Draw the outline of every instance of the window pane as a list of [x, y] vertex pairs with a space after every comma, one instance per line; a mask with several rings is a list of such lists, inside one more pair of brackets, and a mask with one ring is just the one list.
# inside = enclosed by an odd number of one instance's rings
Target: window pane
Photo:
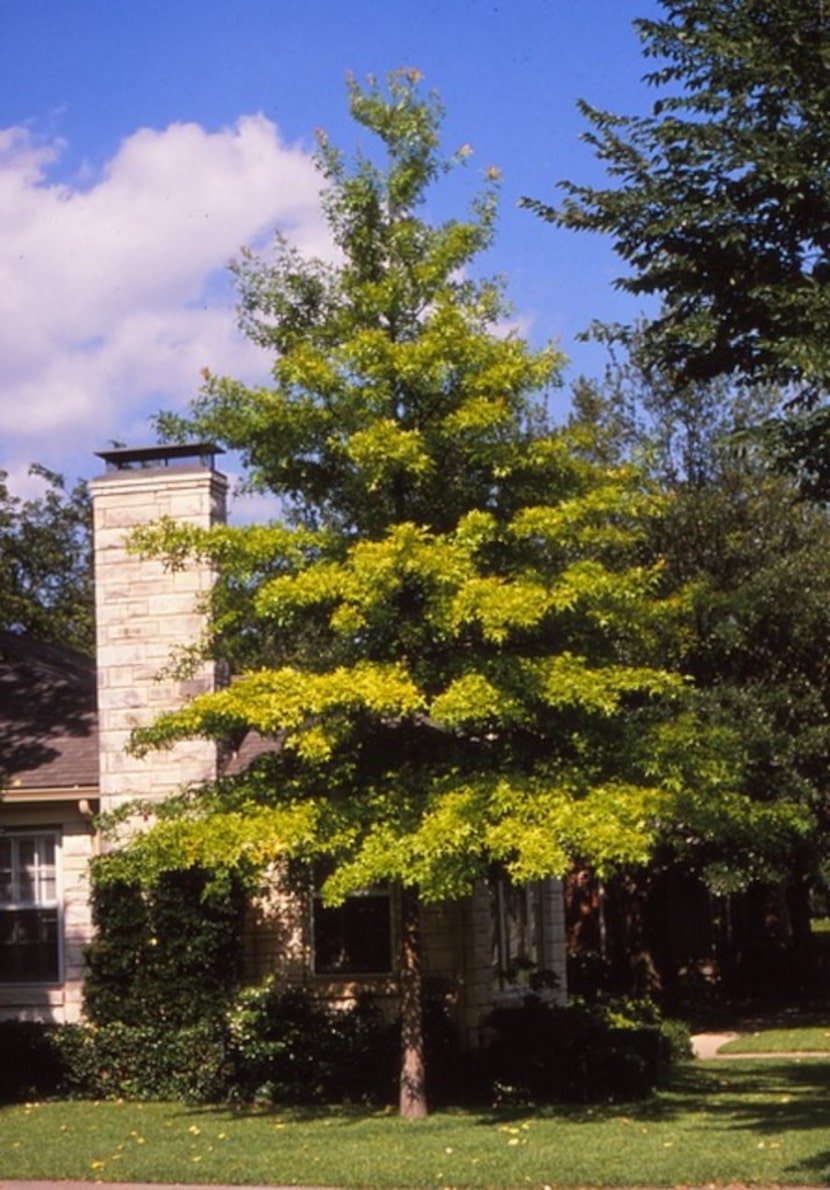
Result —
[[0, 982], [57, 982], [59, 978], [59, 915], [57, 903], [57, 845], [55, 834], [17, 835], [11, 833], [0, 839], [0, 902], [4, 906], [0, 911]]
[[18, 903], [36, 903], [36, 855], [34, 838], [21, 838], [16, 840], [17, 844], [17, 887], [15, 899]]
[[388, 974], [392, 969], [390, 902], [388, 894], [382, 893], [351, 897], [342, 906], [326, 907], [317, 899], [314, 903], [314, 953], [315, 971], [319, 974]]
[[56, 884], [56, 875], [54, 867], [46, 867], [40, 866], [38, 873], [38, 883], [36, 893], [36, 901], [38, 904], [51, 903], [55, 903], [57, 891]]
[[37, 902], [41, 904], [45, 902], [54, 902], [56, 898], [56, 845], [54, 836], [50, 835], [38, 839], [38, 879]]
[[498, 983], [513, 983], [525, 973], [541, 964], [541, 921], [540, 888], [536, 882], [524, 885], [515, 885], [502, 877], [494, 882], [492, 901], [493, 915], [493, 961]]
[[58, 964], [58, 915], [56, 909], [42, 910], [27, 909], [23, 910], [8, 910], [0, 912], [0, 982], [57, 982], [59, 977]]

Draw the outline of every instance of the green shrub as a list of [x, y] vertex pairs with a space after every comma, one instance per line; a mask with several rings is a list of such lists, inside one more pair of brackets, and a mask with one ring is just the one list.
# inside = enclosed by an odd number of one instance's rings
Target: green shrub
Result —
[[115, 1023], [99, 1027], [82, 1025], [64, 1026], [55, 1029], [53, 1043], [60, 1056], [62, 1068], [61, 1089], [63, 1094], [80, 1098], [145, 1100], [166, 1099], [190, 1103], [217, 1102], [227, 1097], [229, 1075], [225, 1039], [212, 1023], [176, 1028], [162, 1024], [154, 1028], [149, 1026], [131, 1026]]
[[148, 1100], [167, 1099], [191, 1103], [217, 1102], [226, 1098], [230, 1088], [230, 1069], [226, 1060], [226, 1040], [212, 1023], [176, 1029], [162, 1023], [156, 1027], [115, 1024], [98, 1027], [85, 1024], [50, 1025], [32, 1022], [5, 1022], [0, 1025], [0, 1101], [8, 1102], [59, 1096], [79, 1098]]
[[[47, 1025], [25, 1022], [0, 1023], [0, 1100], [62, 1095], [87, 1098], [144, 1100], [165, 1099], [191, 1103], [228, 1101], [297, 1104], [346, 1102], [387, 1103], [394, 1100], [400, 1040], [399, 1024], [387, 1022], [368, 998], [342, 1010], [315, 999], [306, 989], [286, 987], [272, 979], [238, 994], [224, 1022], [213, 1020], [178, 1028], [162, 1020], [155, 1024]], [[460, 1053], [441, 996], [428, 999], [426, 1015], [427, 1064], [430, 1097], [437, 1103], [466, 1102], [485, 1094], [488, 1101], [517, 1102], [593, 1101], [631, 1099], [650, 1094], [669, 1065], [690, 1055], [689, 1030], [680, 1022], [664, 1020], [649, 1001], [620, 1000], [556, 1007], [529, 995], [521, 1005], [499, 1008], [489, 1017], [490, 1046], [475, 1059]]]
[[87, 950], [88, 973], [84, 984], [85, 1012], [90, 1020], [101, 1025], [118, 1023], [156, 1027], [163, 1021], [172, 1027], [191, 1026], [220, 1016], [238, 982], [241, 958], [242, 918], [245, 902], [243, 890], [231, 880], [220, 882], [201, 869], [164, 873], [149, 891], [134, 884], [106, 879], [107, 857], [99, 859], [93, 869], [92, 903], [96, 937]]
[[58, 1027], [25, 1021], [2, 1021], [0, 1025], [0, 1102], [13, 1102], [26, 1099], [46, 1097], [56, 1094], [62, 1085], [63, 1062], [54, 1038]]
[[397, 1054], [397, 1029], [388, 1025], [370, 999], [361, 999], [351, 1006], [339, 1009], [315, 1000], [305, 988], [284, 986], [270, 977], [262, 985], [241, 991], [228, 1015], [230, 1043], [229, 1047], [234, 1095], [241, 1099], [295, 1104], [344, 1101], [387, 1102], [394, 1085]]
[[316, 1000], [302, 988], [284, 988], [272, 980], [239, 993], [225, 1020], [207, 1020], [194, 1025], [175, 1026], [164, 1020], [133, 1025], [123, 1023], [54, 1025], [13, 1021], [0, 1025], [0, 1101], [56, 1096], [143, 1101], [162, 1099], [191, 1103], [227, 1101], [296, 1104], [347, 1102], [389, 1103], [394, 1097], [399, 1049], [399, 1027], [386, 1021], [368, 998], [341, 1010]]
[[482, 1059], [487, 1080], [495, 1099], [541, 1103], [561, 1101], [584, 1102], [641, 1098], [653, 1092], [669, 1065], [691, 1053], [688, 1031], [681, 1023], [663, 1021], [657, 1008], [650, 1001], [618, 1000], [589, 1003], [576, 1001], [563, 1008], [530, 996], [521, 1005], [500, 1007], [487, 1020], [493, 1037]]

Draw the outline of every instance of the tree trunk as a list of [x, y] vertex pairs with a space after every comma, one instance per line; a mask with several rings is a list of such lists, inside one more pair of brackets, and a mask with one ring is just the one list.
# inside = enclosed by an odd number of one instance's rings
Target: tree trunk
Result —
[[424, 1118], [427, 1114], [425, 1079], [419, 900], [416, 888], [403, 887], [401, 891], [401, 1025], [402, 1037], [399, 1108], [400, 1116], [407, 1119]]

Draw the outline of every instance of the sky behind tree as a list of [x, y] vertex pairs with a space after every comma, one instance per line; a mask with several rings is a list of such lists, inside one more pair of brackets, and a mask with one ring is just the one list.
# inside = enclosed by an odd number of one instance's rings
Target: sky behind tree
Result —
[[151, 0], [3, 0], [0, 11], [0, 462], [16, 490], [25, 491], [28, 464], [37, 460], [72, 477], [97, 473], [93, 452], [117, 440], [136, 446], [154, 440], [149, 415], [162, 408], [181, 409], [197, 391], [202, 367], [251, 379], [267, 376], [267, 361], [236, 331], [227, 263], [244, 244], [263, 249], [278, 228], [308, 252], [328, 252], [311, 155], [317, 127], [347, 151], [361, 140], [347, 113], [345, 79], [407, 66], [418, 68], [447, 108], [443, 142], [448, 152], [469, 144], [473, 155], [435, 194], [434, 218], [460, 215], [486, 169], [495, 165], [504, 177], [496, 244], [483, 260], [485, 271], [504, 274], [519, 328], [537, 345], [555, 337], [572, 360], [568, 376], [600, 372], [602, 351], [574, 340], [591, 319], [629, 318], [637, 308], [611, 285], [620, 268], [608, 241], [555, 230], [517, 206], [523, 194], [554, 202], [557, 180], [600, 181], [600, 168], [579, 138], [584, 126], [575, 106], [578, 97], [618, 112], [643, 112], [650, 99], [633, 18], [655, 15], [657, 0]]

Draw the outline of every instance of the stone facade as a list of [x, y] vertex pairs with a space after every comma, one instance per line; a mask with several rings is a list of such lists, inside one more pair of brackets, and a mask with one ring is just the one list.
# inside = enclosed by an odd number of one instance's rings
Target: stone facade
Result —
[[207, 741], [189, 741], [138, 759], [127, 751], [132, 729], [151, 723], [161, 712], [178, 708], [198, 694], [215, 688], [214, 664], [202, 663], [196, 673], [183, 680], [168, 674], [177, 650], [199, 641], [207, 623], [200, 602], [209, 591], [214, 578], [207, 566], [192, 565], [169, 572], [160, 561], [138, 556], [127, 546], [130, 530], [166, 518], [204, 528], [225, 520], [226, 479], [215, 471], [199, 464], [111, 471], [93, 482], [99, 731], [100, 743], [100, 792], [102, 809], [109, 810], [133, 798], [160, 800], [186, 786], [210, 780], [216, 776], [216, 747]]
[[[510, 979], [499, 966], [500, 933], [506, 927], [496, 909], [494, 890], [481, 881], [471, 896], [455, 901], [424, 905], [421, 912], [422, 972], [428, 992], [443, 995], [468, 1048], [476, 1048], [481, 1041], [483, 1021], [495, 1004], [521, 999], [528, 991], [526, 972]], [[340, 976], [316, 973], [312, 916], [307, 899], [290, 892], [278, 873], [274, 874], [271, 891], [252, 907], [246, 934], [246, 979], [254, 983], [271, 974], [303, 987], [330, 1003], [348, 1003], [361, 993], [370, 993], [391, 1019], [397, 1013], [398, 987], [394, 969], [388, 974]], [[525, 942], [535, 964], [553, 975], [555, 987], [551, 994], [559, 1003], [566, 999], [566, 973], [564, 900], [560, 881], [546, 880], [534, 885], [534, 916]], [[393, 891], [391, 901], [393, 951], [397, 951], [398, 905]]]

